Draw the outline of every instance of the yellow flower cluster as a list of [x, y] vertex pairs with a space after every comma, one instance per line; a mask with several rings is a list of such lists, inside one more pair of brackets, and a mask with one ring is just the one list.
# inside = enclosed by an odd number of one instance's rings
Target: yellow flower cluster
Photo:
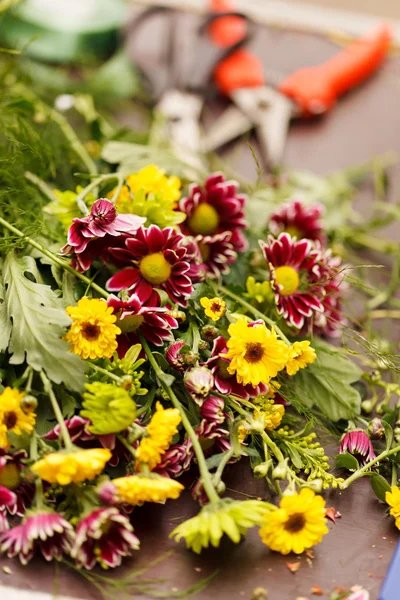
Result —
[[283, 496], [278, 510], [271, 512], [265, 517], [264, 523], [260, 530], [262, 541], [271, 549], [285, 555], [291, 552], [300, 554], [305, 550], [321, 542], [322, 538], [328, 533], [326, 522], [325, 500], [320, 496], [316, 496], [313, 490], [304, 487], [299, 493]]
[[21, 403], [25, 395], [16, 389], [6, 387], [0, 395], [0, 447], [7, 449], [10, 445], [7, 434], [11, 432], [17, 435], [22, 435], [23, 432], [30, 434], [32, 433], [36, 416], [33, 412], [25, 413], [21, 407]]
[[200, 300], [200, 304], [204, 309], [205, 315], [211, 319], [215, 322], [219, 320], [220, 318], [224, 316], [226, 309], [226, 303], [224, 300], [217, 297], [210, 299], [206, 297], [202, 297]]
[[99, 299], [92, 299], [84, 297], [79, 300], [77, 307], [69, 306], [66, 310], [67, 314], [72, 318], [73, 322], [64, 339], [71, 344], [73, 352], [84, 359], [111, 358], [117, 347], [117, 336], [122, 332], [115, 324], [117, 319], [113, 312], [112, 307], [108, 307], [106, 301]]
[[135, 505], [141, 504], [145, 502], [162, 502], [168, 499], [177, 499], [184, 488], [182, 484], [170, 478], [153, 475], [149, 476], [137, 475], [133, 475], [112, 480], [113, 485], [117, 488], [118, 496], [120, 502]]
[[395, 524], [398, 529], [400, 529], [400, 488], [396, 486], [393, 486], [390, 492], [386, 492], [385, 497], [386, 502], [390, 507], [390, 515], [395, 518]]
[[160, 403], [157, 403], [155, 411], [147, 428], [147, 437], [142, 438], [136, 453], [137, 462], [146, 464], [151, 471], [161, 460], [162, 454], [168, 449], [173, 437], [178, 432], [177, 428], [181, 420], [181, 418], [178, 410], [173, 408], [164, 409]]
[[264, 429], [271, 431], [277, 428], [280, 424], [285, 413], [285, 409], [283, 405], [277, 404], [269, 404], [263, 409], [254, 411], [254, 418], [257, 420], [262, 420], [264, 425]]
[[49, 454], [32, 465], [32, 470], [42, 479], [52, 484], [67, 485], [72, 482], [76, 483], [93, 479], [103, 471], [106, 464], [111, 459], [111, 451], [103, 448], [94, 448], [65, 453], [63, 452]]
[[238, 382], [246, 385], [250, 384], [255, 387], [261, 383], [266, 384], [282, 370], [286, 367], [287, 373], [292, 376], [300, 369], [305, 367], [316, 359], [316, 354], [309, 341], [295, 342], [290, 348], [284, 341], [279, 340], [274, 329], [268, 329], [265, 324], [260, 322], [250, 325], [244, 316], [229, 326], [228, 331], [230, 337], [227, 342], [228, 353], [224, 356], [231, 359], [228, 369], [229, 374], [235, 374]]

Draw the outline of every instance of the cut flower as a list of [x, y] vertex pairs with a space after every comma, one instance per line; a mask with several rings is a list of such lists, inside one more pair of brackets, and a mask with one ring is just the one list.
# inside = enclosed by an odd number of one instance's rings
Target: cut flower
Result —
[[204, 309], [205, 315], [211, 319], [215, 322], [219, 320], [220, 318], [224, 316], [226, 309], [226, 302], [222, 299], [217, 297], [210, 299], [206, 297], [202, 297], [200, 300], [200, 304]]
[[87, 391], [83, 394], [84, 400], [82, 405], [84, 410], [80, 411], [81, 416], [89, 419], [92, 423], [86, 427], [90, 432], [96, 435], [105, 435], [122, 431], [128, 428], [133, 422], [136, 416], [136, 405], [128, 391], [123, 388], [110, 384], [98, 382], [90, 383], [85, 386]]
[[169, 447], [174, 436], [178, 431], [177, 427], [181, 421], [181, 418], [178, 410], [174, 408], [164, 409], [161, 403], [157, 402], [155, 411], [146, 429], [147, 437], [143, 437], [136, 452], [136, 458], [139, 463], [145, 463], [151, 471], [161, 462], [162, 456]]
[[312, 364], [316, 360], [317, 356], [315, 350], [311, 346], [309, 341], [305, 340], [300, 342], [294, 342], [289, 349], [289, 357], [288, 361], [286, 365], [286, 370], [288, 375], [292, 376], [296, 374], [300, 369], [306, 368], [308, 364]]
[[10, 445], [7, 434], [11, 432], [17, 435], [22, 435], [23, 431], [31, 435], [35, 422], [36, 415], [32, 412], [27, 413], [20, 407], [25, 394], [16, 389], [6, 387], [0, 395], [0, 446], [7, 449]]
[[246, 535], [247, 529], [261, 524], [265, 515], [275, 508], [268, 503], [255, 500], [238, 501], [230, 499], [224, 499], [217, 503], [211, 503], [202, 508], [198, 515], [182, 523], [175, 528], [170, 535], [178, 542], [183, 538], [188, 548], [199, 554], [203, 548], [208, 548], [210, 544], [215, 547], [219, 546], [222, 536], [226, 535], [235, 543], [239, 543], [242, 536]]
[[[155, 474], [148, 476], [138, 474], [115, 479], [108, 483], [104, 484], [106, 494], [110, 502], [114, 504], [123, 503], [134, 505], [139, 505], [145, 502], [163, 502], [168, 499], [177, 499], [184, 488], [184, 486], [178, 482], [167, 477], [162, 477]], [[100, 488], [100, 497], [102, 497], [102, 488]]]
[[227, 343], [228, 350], [226, 357], [232, 359], [227, 368], [229, 373], [234, 374], [240, 384], [256, 386], [262, 383], [267, 385], [271, 378], [275, 377], [279, 371], [285, 367], [289, 356], [289, 349], [286, 343], [278, 339], [274, 329], [269, 330], [262, 321], [248, 323], [245, 318], [240, 318], [237, 322], [230, 325], [228, 330], [230, 337]]
[[113, 313], [113, 308], [107, 306], [106, 301], [99, 299], [92, 299], [84, 297], [79, 300], [77, 307], [69, 306], [66, 310], [67, 314], [72, 318], [73, 322], [65, 337], [66, 341], [71, 344], [73, 352], [85, 359], [110, 358], [118, 347], [117, 336], [122, 332], [115, 324], [117, 318]]
[[67, 485], [72, 482], [76, 483], [93, 479], [103, 471], [106, 464], [111, 459], [111, 450], [104, 448], [97, 448], [93, 449], [86, 449], [73, 452], [65, 452], [51, 453], [33, 464], [31, 468], [42, 479], [52, 484]]
[[280, 502], [280, 508], [266, 516], [260, 531], [261, 540], [271, 549], [285, 555], [291, 552], [299, 554], [319, 543], [328, 532], [326, 520], [325, 500], [320, 496], [315, 495], [314, 491], [308, 488], [304, 488], [298, 493], [283, 496]]

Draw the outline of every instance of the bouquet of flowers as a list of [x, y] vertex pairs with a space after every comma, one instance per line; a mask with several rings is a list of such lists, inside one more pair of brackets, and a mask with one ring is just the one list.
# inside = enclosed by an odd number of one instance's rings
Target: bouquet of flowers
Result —
[[[123, 141], [84, 146], [62, 114], [30, 96], [22, 109], [13, 97], [7, 105], [32, 145], [5, 134], [1, 151], [6, 158], [1, 174], [2, 264], [0, 318], [1, 383], [0, 404], [0, 551], [26, 564], [36, 553], [48, 560], [71, 557], [79, 568], [115, 567], [141, 547], [129, 517], [145, 503], [178, 501], [187, 480], [199, 514], [178, 525], [171, 535], [197, 553], [211, 545], [217, 547], [224, 535], [237, 544], [251, 527], [259, 527], [260, 541], [276, 552], [299, 554], [319, 543], [328, 532], [323, 490], [346, 487], [367, 473], [377, 497], [386, 501], [400, 528], [400, 489], [396, 486], [400, 436], [390, 398], [400, 394], [396, 377], [400, 367], [389, 343], [385, 346], [364, 328], [354, 328], [343, 307], [350, 294], [362, 292], [372, 311], [397, 299], [376, 290], [352, 273], [344, 258], [372, 239], [379, 250], [399, 252], [397, 245], [373, 239], [350, 211], [353, 188], [344, 175], [323, 179], [300, 174], [281, 175], [273, 186], [260, 182], [243, 190], [222, 172], [193, 174], [164, 149]], [[265, 479], [265, 498], [239, 501], [225, 495], [224, 470], [240, 460], [248, 461], [255, 477]], [[327, 453], [327, 445], [337, 444], [342, 434], [335, 472]], [[39, 137], [43, 152], [38, 166], [34, 147]], [[378, 407], [377, 417], [367, 416]]]

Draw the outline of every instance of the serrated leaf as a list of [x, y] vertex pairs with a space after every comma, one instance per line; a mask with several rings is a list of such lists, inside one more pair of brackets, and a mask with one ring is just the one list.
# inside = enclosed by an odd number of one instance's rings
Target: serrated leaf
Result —
[[371, 475], [370, 481], [372, 489], [375, 494], [380, 501], [385, 502], [385, 498], [386, 492], [390, 492], [391, 488], [389, 484], [385, 478], [377, 473]]
[[76, 391], [82, 391], [85, 378], [86, 365], [79, 357], [69, 352], [68, 344], [62, 339], [67, 327], [71, 322], [64, 309], [63, 302], [49, 286], [38, 282], [40, 278], [34, 259], [30, 256], [18, 257], [13, 253], [9, 253], [4, 264], [3, 277], [6, 288], [5, 300], [6, 310], [6, 321], [11, 328], [11, 334], [8, 347], [11, 364], [21, 364], [25, 361], [36, 370], [44, 370], [49, 378], [56, 383], [63, 383], [69, 388]]
[[358, 469], [359, 468], [359, 464], [357, 460], [354, 456], [349, 453], [345, 452], [340, 454], [335, 457], [336, 467], [339, 468], [344, 468], [348, 470], [354, 471]]
[[332, 421], [348, 420], [360, 413], [361, 399], [359, 391], [351, 385], [360, 378], [361, 372], [358, 366], [342, 351], [321, 340], [313, 339], [312, 344], [317, 354], [317, 360], [306, 368], [298, 372], [290, 381], [290, 389], [297, 399], [308, 407], [315, 405]]

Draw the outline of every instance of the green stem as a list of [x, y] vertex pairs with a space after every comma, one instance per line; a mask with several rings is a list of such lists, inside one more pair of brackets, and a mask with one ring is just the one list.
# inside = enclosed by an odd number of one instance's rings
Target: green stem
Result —
[[50, 118], [57, 124], [70, 144], [72, 149], [80, 158], [87, 168], [88, 172], [93, 176], [96, 176], [98, 172], [97, 167], [90, 155], [82, 144], [78, 137], [66, 118], [60, 113], [54, 109], [52, 109], [48, 112], [48, 107], [44, 105], [46, 110], [44, 111], [48, 113]]
[[285, 460], [284, 456], [282, 452], [275, 442], [267, 435], [265, 431], [261, 431], [260, 434], [263, 440], [267, 446], [272, 452], [275, 456], [278, 461], [278, 462], [282, 462]]
[[155, 395], [156, 389], [154, 386], [149, 393], [149, 397], [146, 401], [137, 411], [137, 415], [138, 417], [146, 413], [153, 403]]
[[93, 370], [106, 376], [114, 381], [120, 386], [122, 381], [120, 377], [109, 371], [89, 361], [87, 361], [87, 363]]
[[115, 192], [112, 197], [111, 200], [112, 203], [115, 204], [119, 197], [124, 181], [124, 176], [120, 173], [116, 173], [116, 175], [118, 178], [118, 183]]
[[369, 471], [372, 466], [386, 458], [391, 455], [400, 452], [400, 446], [396, 446], [390, 450], [385, 450], [375, 458], [366, 464], [360, 469], [354, 473], [348, 478], [346, 480], [343, 484], [342, 489], [348, 488], [353, 482], [362, 477]]
[[226, 451], [213, 477], [214, 486], [215, 485], [217, 485], [221, 480], [223, 472], [230, 459], [234, 456], [235, 452], [233, 448], [233, 446], [231, 449]]
[[65, 424], [64, 418], [55, 395], [50, 381], [43, 371], [39, 372], [43, 383], [44, 389], [48, 395], [57, 421], [61, 432], [65, 447], [70, 452], [73, 448], [72, 442], [67, 428]]
[[261, 312], [245, 300], [235, 294], [228, 289], [221, 285], [217, 285], [217, 289], [223, 294], [229, 297], [234, 300], [240, 304], [250, 312], [257, 318], [261, 319], [275, 330], [275, 331], [279, 336], [284, 341], [291, 347], [291, 343], [274, 321], [266, 316]]
[[210, 502], [219, 502], [219, 497], [213, 485], [210, 473], [207, 467], [205, 458], [199, 441], [182, 405], [166, 380], [166, 375], [159, 365], [154, 357], [148, 344], [144, 337], [140, 334], [140, 341], [150, 363], [163, 389], [168, 396], [175, 408], [179, 411], [183, 425], [188, 435], [192, 442], [194, 451], [196, 455], [201, 476], [204, 487]]
[[134, 459], [136, 456], [136, 451], [121, 434], [117, 434], [116, 437], [132, 456]]
[[[44, 506], [43, 491], [43, 485], [42, 481], [40, 477], [36, 476], [35, 481], [35, 504], [38, 509], [42, 508]], [[30, 445], [30, 457], [35, 463], [38, 459], [38, 450], [37, 435], [35, 430], [31, 436]]]
[[371, 250], [386, 254], [391, 254], [399, 251], [400, 245], [394, 242], [388, 242], [388, 241], [379, 239], [362, 232], [353, 232], [349, 237], [349, 241], [353, 244], [357, 244]]
[[99, 186], [102, 182], [113, 179], [120, 179], [120, 174], [116, 173], [106, 174], [97, 177], [80, 192], [76, 198], [76, 202], [79, 208], [83, 214], [88, 214], [88, 208], [84, 202], [84, 198], [93, 190]]
[[34, 174], [28, 171], [24, 173], [25, 178], [35, 185], [43, 194], [45, 196], [52, 202], [57, 202], [57, 198], [53, 191], [47, 183], [40, 178]]
[[68, 263], [46, 248], [40, 243], [28, 236], [1, 217], [0, 218], [0, 224], [20, 238], [25, 240], [30, 245], [34, 247], [62, 268], [71, 273], [102, 296], [108, 299], [109, 295], [104, 289], [93, 282], [87, 277], [75, 269]]

